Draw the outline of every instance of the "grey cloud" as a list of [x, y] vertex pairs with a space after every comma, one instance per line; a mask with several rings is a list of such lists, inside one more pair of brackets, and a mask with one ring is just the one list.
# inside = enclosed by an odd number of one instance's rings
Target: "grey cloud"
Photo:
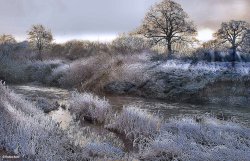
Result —
[[250, 17], [249, 13], [250, 5], [250, 1], [248, 0], [175, 0], [180, 3], [181, 3], [184, 9], [188, 12], [190, 16], [200, 28], [202, 28], [206, 27], [214, 29], [218, 28], [222, 21], [228, 21], [232, 19], [236, 19], [245, 20], [249, 22], [250, 22]]
[[[114, 34], [131, 31], [140, 25], [145, 13], [150, 6], [160, 0], [0, 0], [0, 33], [11, 33], [11, 34], [23, 36], [32, 24], [42, 23], [51, 29], [53, 33], [60, 36], [66, 35], [89, 34]], [[250, 21], [249, 11], [250, 1], [248, 0], [175, 0], [179, 2], [190, 16], [200, 28], [208, 27], [214, 29], [218, 27], [221, 22], [234, 18], [235, 19], [242, 19]]]
[[141, 18], [142, 18], [145, 11], [145, 4], [144, 0], [120, 0], [107, 0], [105, 1], [99, 0], [44, 0], [0, 0], [0, 18], [2, 22], [0, 28], [0, 32], [7, 32], [18, 33], [28, 29], [32, 24], [40, 23], [44, 24], [49, 27], [55, 32], [60, 34], [69, 33], [73, 33], [73, 34], [81, 32], [93, 33], [94, 32], [108, 32], [124, 32], [128, 31], [132, 29], [139, 24]]

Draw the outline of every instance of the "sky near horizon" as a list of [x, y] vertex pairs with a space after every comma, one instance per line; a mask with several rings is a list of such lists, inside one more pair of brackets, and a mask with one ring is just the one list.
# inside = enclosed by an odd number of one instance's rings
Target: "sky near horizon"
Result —
[[[42, 24], [51, 29], [53, 33], [56, 42], [64, 42], [71, 39], [81, 39], [105, 41], [109, 41], [111, 40], [120, 33], [132, 31], [139, 26], [143, 19], [143, 18], [149, 7], [160, 0], [79, 0], [0, 0], [0, 34], [13, 34], [19, 40], [23, 40], [26, 38], [27, 30], [34, 24]], [[250, 22], [250, 0], [176, 0], [176, 2], [180, 3], [186, 12], [187, 12], [198, 28], [201, 39], [208, 39], [211, 37], [211, 33], [217, 29], [223, 21], [228, 21], [232, 19], [246, 20], [246, 21]]]

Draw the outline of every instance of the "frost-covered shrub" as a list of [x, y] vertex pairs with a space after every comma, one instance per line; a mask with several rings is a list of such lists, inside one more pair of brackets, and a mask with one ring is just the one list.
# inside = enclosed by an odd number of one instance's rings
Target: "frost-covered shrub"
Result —
[[127, 82], [128, 82], [132, 83], [136, 85], [140, 85], [150, 79], [150, 74], [147, 70], [155, 63], [150, 62], [150, 54], [148, 53], [143, 53], [141, 54], [129, 56], [117, 56], [117, 58], [116, 59], [122, 61], [120, 62], [124, 62], [119, 66], [118, 65], [119, 70], [113, 70], [117, 73], [113, 73], [114, 77], [113, 78], [114, 81]]
[[[54, 86], [62, 86], [63, 83], [62, 83], [64, 75], [66, 74], [69, 69], [69, 65], [67, 64], [61, 64], [61, 65], [53, 69], [52, 69], [51, 73], [47, 78], [46, 80], [47, 84]], [[64, 87], [66, 87], [65, 85]]]
[[67, 70], [60, 79], [60, 83], [62, 87], [75, 87], [80, 88], [85, 90], [89, 90], [98, 92], [102, 92], [106, 85], [112, 82], [129, 82], [138, 85], [140, 85], [150, 78], [148, 72], [145, 71], [153, 64], [150, 64], [150, 55], [146, 53], [142, 54], [139, 54], [131, 56], [127, 55], [123, 55], [111, 56], [108, 55], [99, 57], [93, 57], [82, 60], [76, 61], [69, 64]]
[[10, 57], [2, 57], [0, 54], [0, 80], [3, 80], [9, 82], [15, 83], [19, 83], [26, 82], [28, 79], [28, 77], [25, 71], [26, 67], [26, 63], [23, 61], [18, 61], [14, 60]]
[[74, 92], [72, 95], [72, 97], [70, 99], [69, 109], [71, 113], [75, 115], [77, 121], [78, 120], [86, 120], [93, 121], [99, 123], [103, 123], [106, 121], [108, 121], [110, 114], [111, 110], [111, 106], [108, 101], [104, 99], [100, 99], [100, 98], [91, 94], [87, 93], [79, 94], [81, 93]]
[[107, 55], [105, 56], [93, 57], [73, 62], [69, 65], [68, 69], [60, 80], [61, 85], [64, 87], [73, 87], [84, 88], [85, 90], [100, 91], [102, 90], [104, 85], [109, 82], [112, 81], [116, 74], [114, 73], [120, 73], [119, 67], [121, 62], [122, 64], [123, 62], [116, 58], [112, 56]]
[[97, 55], [99, 55], [99, 57], [102, 53], [107, 51], [108, 49], [108, 48], [107, 44], [98, 42], [83, 41], [73, 40], [74, 41], [69, 41], [64, 44], [64, 51], [63, 51], [66, 57], [67, 58], [73, 60], [79, 59], [80, 58], [87, 57]]
[[37, 81], [43, 83], [47, 83], [48, 81], [48, 79], [52, 72], [52, 70], [62, 65], [61, 61], [57, 60], [51, 60], [47, 61], [30, 61], [27, 63], [27, 67], [25, 71], [29, 74], [29, 80], [32, 81]]
[[107, 128], [118, 132], [125, 135], [129, 138], [134, 140], [142, 136], [145, 137], [151, 137], [156, 135], [159, 131], [161, 124], [161, 119], [158, 117], [147, 112], [147, 111], [134, 107], [130, 106], [132, 107], [124, 107], [120, 115], [118, 115], [115, 119], [113, 123], [106, 126]]
[[118, 64], [119, 64], [116, 59], [109, 55], [104, 55], [100, 56], [96, 56], [76, 61], [70, 63], [68, 69], [60, 80], [61, 85], [64, 87], [74, 87], [83, 88], [86, 90], [98, 91], [102, 90], [103, 87], [105, 83], [109, 81], [112, 77], [110, 73], [116, 70], [117, 63]]
[[23, 83], [36, 81], [38, 82], [50, 84], [50, 76], [52, 73], [53, 69], [57, 68], [63, 64], [62, 62], [58, 60], [40, 61], [20, 60], [16, 60], [10, 57], [5, 57], [2, 59], [0, 59], [0, 79], [2, 79], [10, 83]]
[[[68, 67], [64, 68], [65, 70], [66, 71], [61, 71], [61, 73], [63, 72], [62, 76], [59, 81], [60, 85], [64, 87], [73, 87], [78, 86], [83, 82], [90, 78], [95, 70], [95, 68], [90, 68], [93, 67], [94, 67], [95, 64], [91, 65], [91, 60], [89, 59], [85, 59], [87, 60], [81, 60], [75, 61], [69, 64]], [[89, 65], [88, 63], [89, 61]]]
[[114, 51], [112, 52], [123, 54], [131, 54], [138, 53], [142, 52], [146, 50], [150, 50], [151, 46], [152, 43], [148, 40], [141, 36], [132, 35], [128, 35], [122, 34], [124, 35], [121, 35], [112, 42], [111, 47]]
[[57, 103], [52, 103], [47, 100], [48, 99], [42, 98], [37, 98], [36, 103], [37, 104], [35, 104], [38, 109], [40, 109], [46, 113], [48, 113], [54, 110], [57, 110], [58, 109], [60, 105]]
[[161, 132], [156, 138], [151, 140], [144, 148], [140, 149], [141, 157], [146, 160], [163, 160], [161, 159], [174, 160], [196, 161], [205, 160], [229, 160], [236, 161], [240, 160], [245, 161], [249, 160], [250, 156], [250, 129], [243, 127], [238, 124], [230, 122], [221, 121], [209, 116], [198, 117], [187, 117], [176, 119], [171, 119], [161, 127]]
[[45, 57], [48, 58], [59, 58], [63, 59], [76, 60], [81, 58], [85, 58], [96, 55], [100, 55], [103, 53], [108, 52], [109, 49], [108, 44], [99, 42], [84, 41], [76, 40], [71, 40], [62, 44], [52, 44], [51, 49], [50, 51], [46, 53]]

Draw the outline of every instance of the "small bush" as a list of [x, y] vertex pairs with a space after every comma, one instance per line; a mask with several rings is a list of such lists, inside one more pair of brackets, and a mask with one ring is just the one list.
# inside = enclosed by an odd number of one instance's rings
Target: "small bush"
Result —
[[72, 95], [69, 107], [70, 112], [75, 115], [77, 121], [78, 120], [86, 120], [93, 121], [99, 123], [103, 123], [107, 121], [108, 121], [111, 110], [111, 107], [108, 101], [105, 100], [91, 94], [85, 93], [82, 94], [74, 92]]
[[122, 134], [126, 135], [129, 138], [134, 140], [141, 136], [146, 137], [151, 137], [156, 135], [159, 131], [161, 123], [161, 119], [160, 119], [156, 116], [150, 114], [144, 110], [140, 109], [136, 107], [124, 107], [120, 115], [118, 115], [115, 119], [113, 124], [107, 125], [107, 128], [110, 129], [117, 131]]

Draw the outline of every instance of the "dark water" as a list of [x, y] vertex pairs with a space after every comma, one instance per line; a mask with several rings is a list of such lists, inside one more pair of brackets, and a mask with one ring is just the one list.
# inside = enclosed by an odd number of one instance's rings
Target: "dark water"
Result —
[[[146, 109], [150, 112], [156, 113], [165, 119], [178, 116], [185, 115], [196, 115], [209, 113], [220, 117], [227, 118], [231, 118], [245, 125], [246, 126], [250, 127], [250, 107], [229, 106], [212, 104], [200, 105], [189, 104], [179, 103], [170, 103], [160, 100], [140, 98], [138, 97], [113, 96], [107, 96], [106, 99], [108, 99], [112, 105], [113, 109], [118, 111], [127, 106], [135, 106], [139, 108]], [[18, 94], [24, 95], [27, 99], [34, 100], [39, 97], [43, 97], [48, 99], [53, 102], [53, 101], [57, 101], [62, 104], [67, 104], [67, 100], [68, 100], [70, 96], [70, 92], [67, 90], [58, 88], [50, 87], [44, 87], [33, 85], [25, 85], [21, 86], [11, 86], [10, 88], [14, 90]], [[59, 109], [58, 111], [52, 112], [52, 115], [56, 120], [65, 122], [65, 126], [70, 121], [70, 115], [66, 110]]]

